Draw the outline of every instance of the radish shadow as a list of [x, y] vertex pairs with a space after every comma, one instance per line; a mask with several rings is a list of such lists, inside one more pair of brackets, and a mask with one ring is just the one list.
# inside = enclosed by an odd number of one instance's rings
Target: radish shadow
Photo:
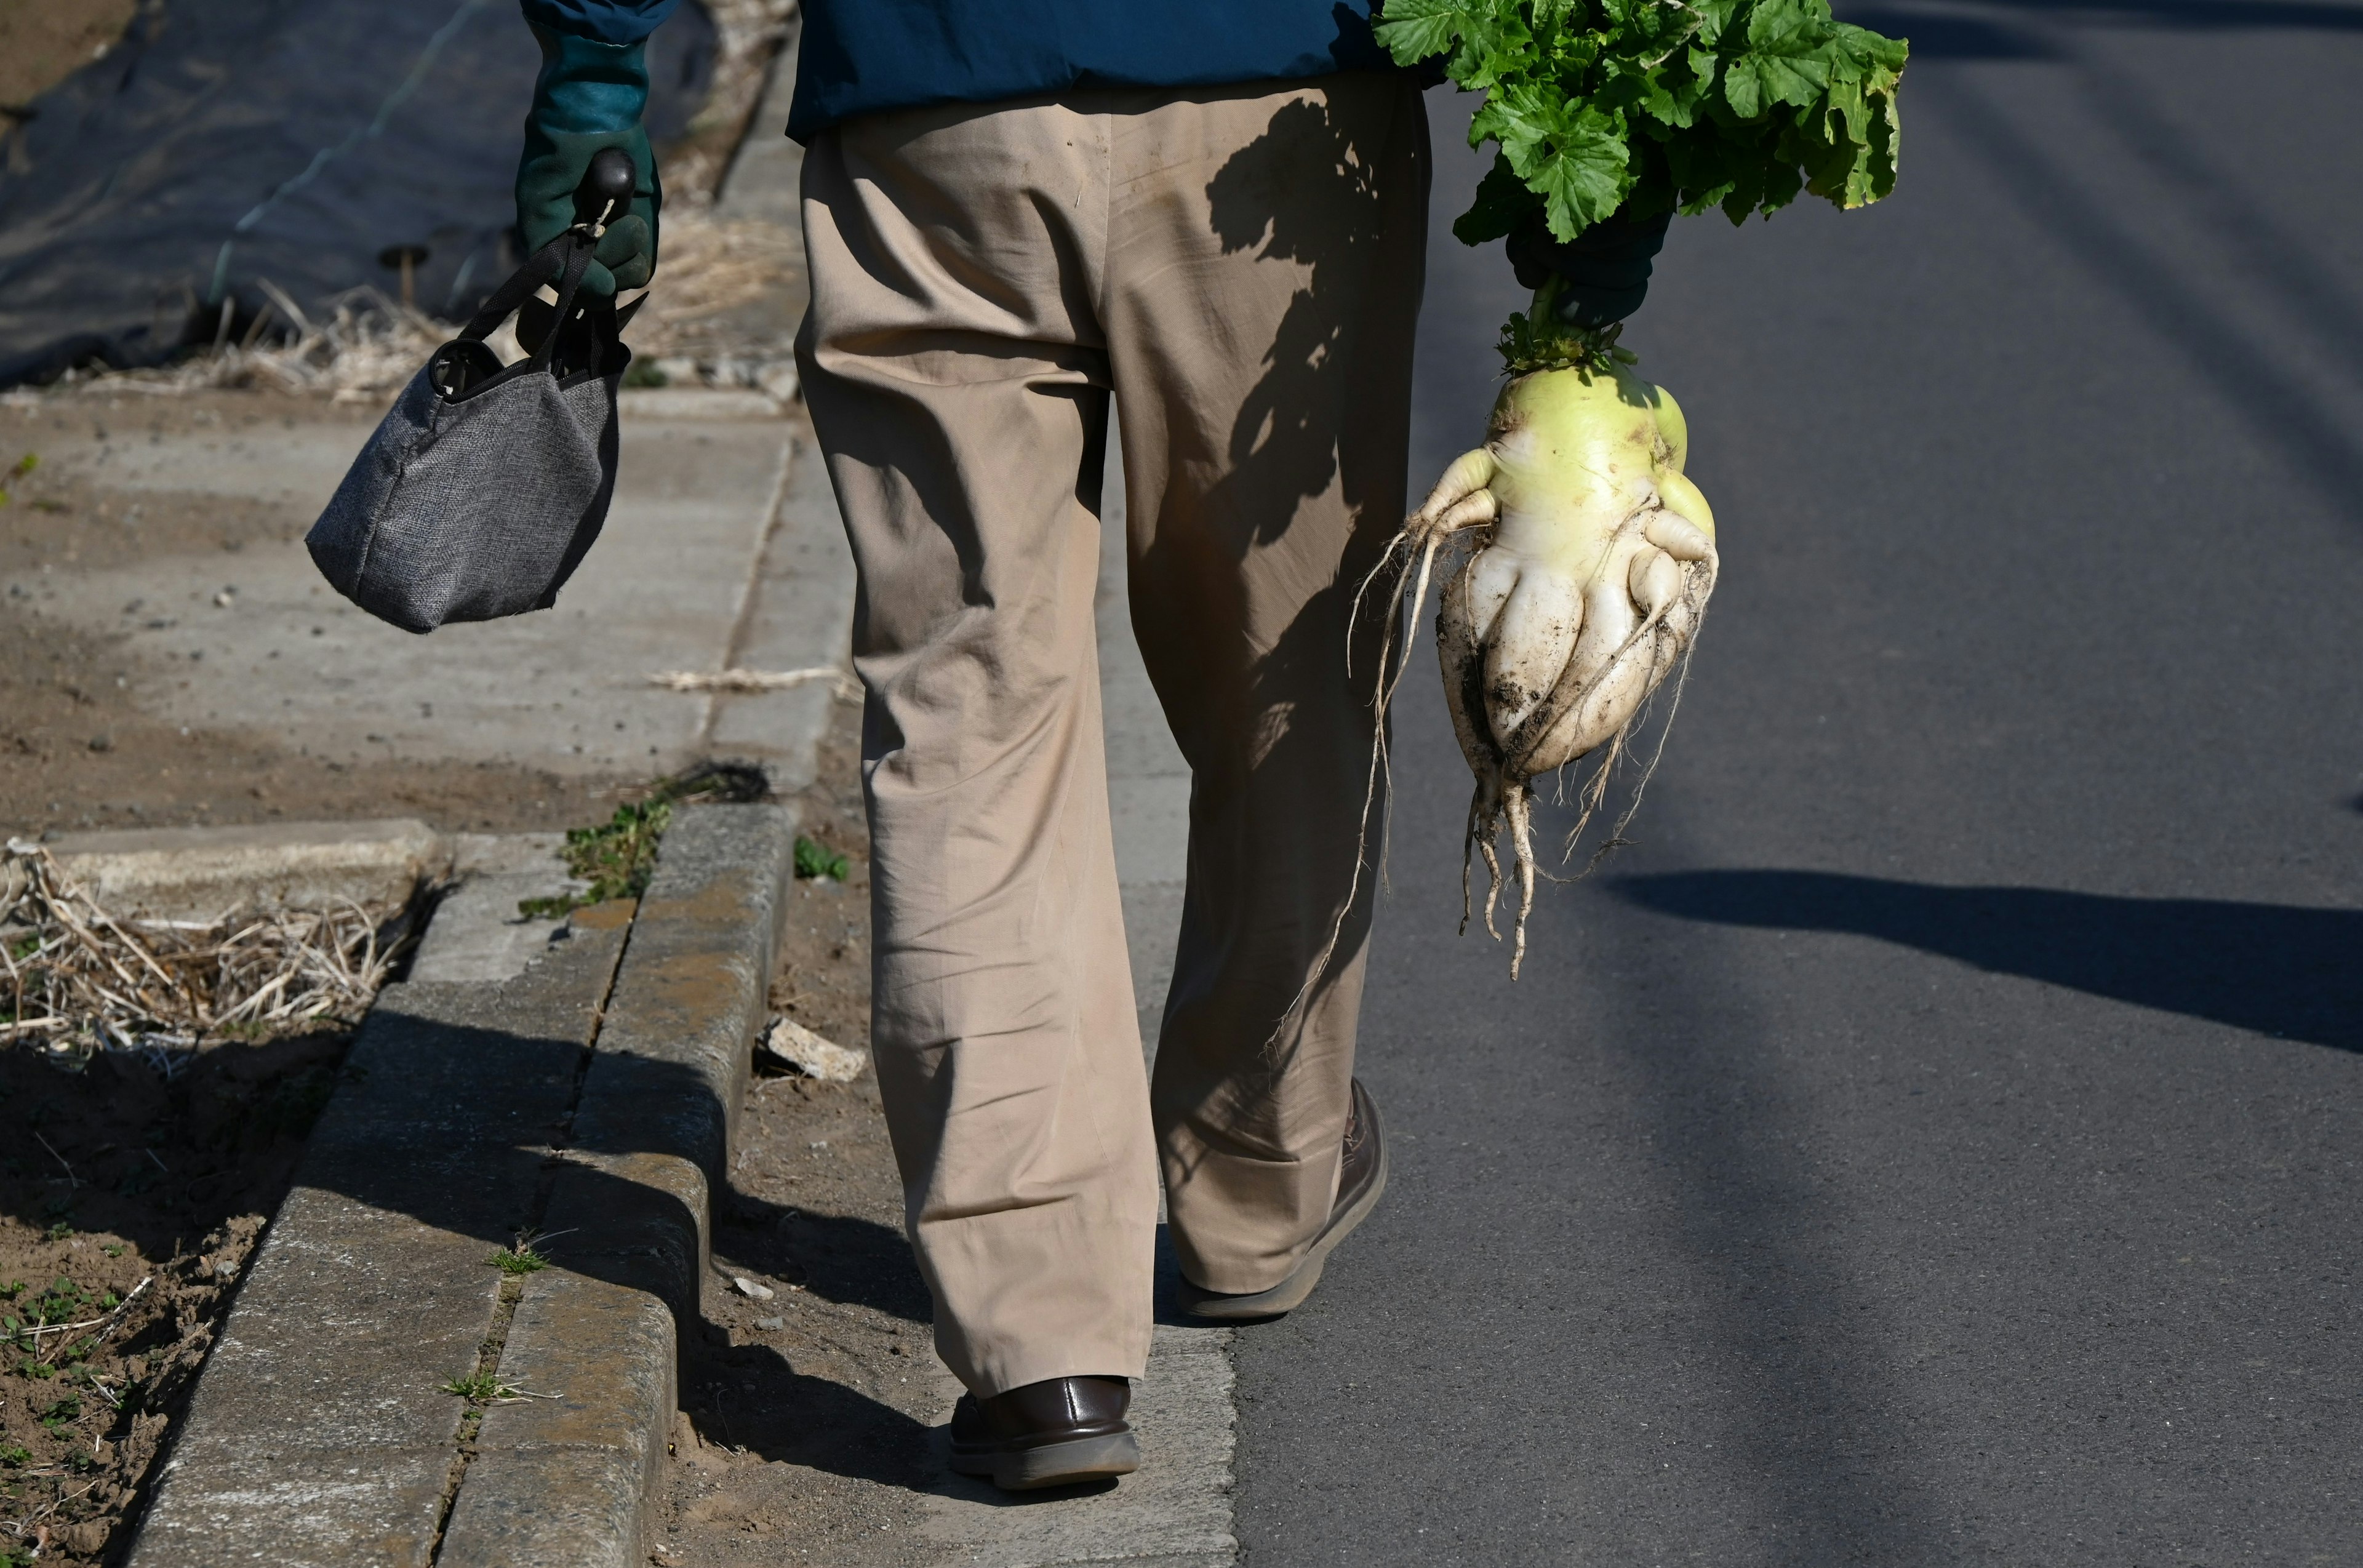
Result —
[[2112, 999], [2343, 1051], [2363, 1052], [2363, 910], [2187, 899], [2138, 898], [2032, 887], [1943, 885], [1814, 872], [1720, 870], [1619, 878], [1610, 889], [1624, 900], [1675, 917], [1724, 925], [1856, 934], [1946, 956], [1992, 973], [2013, 974]]

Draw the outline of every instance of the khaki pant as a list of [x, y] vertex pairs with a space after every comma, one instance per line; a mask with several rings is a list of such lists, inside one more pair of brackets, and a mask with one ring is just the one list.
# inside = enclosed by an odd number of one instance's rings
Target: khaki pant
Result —
[[[1369, 874], [1310, 1001], [1298, 995], [1347, 904], [1370, 760], [1377, 616], [1360, 617], [1352, 684], [1346, 660], [1352, 592], [1403, 516], [1412, 339], [1422, 284], [1429, 162], [1421, 98], [1405, 77], [1360, 74], [1232, 88], [1075, 92], [1054, 100], [871, 116], [815, 139], [804, 169], [813, 302], [798, 348], [806, 395], [860, 573], [854, 656], [868, 692], [863, 762], [873, 843], [874, 1051], [919, 1264], [934, 1294], [939, 1353], [980, 1394], [1066, 1374], [1139, 1375], [1148, 1343], [1159, 1162], [1182, 1267], [1208, 1289], [1252, 1292], [1283, 1277], [1327, 1216], [1337, 1184], [1372, 885]], [[1111, 840], [1093, 625], [1108, 395], [1121, 405], [1133, 626], [1193, 780], [1186, 907], [1151, 1086], [1145, 1081]]]

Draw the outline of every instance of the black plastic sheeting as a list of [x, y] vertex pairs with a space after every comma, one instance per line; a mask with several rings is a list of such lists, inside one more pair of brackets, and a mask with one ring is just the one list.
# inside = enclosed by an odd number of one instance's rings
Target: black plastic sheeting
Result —
[[[338, 296], [363, 284], [398, 295], [397, 249], [426, 252], [412, 267], [416, 305], [446, 318], [463, 318], [519, 261], [511, 188], [539, 53], [514, 0], [148, 0], [123, 43], [34, 102], [32, 117], [0, 142], [0, 387], [48, 380], [79, 364], [153, 365], [224, 332], [242, 337], [266, 306], [265, 279], [317, 320]], [[704, 11], [685, 4], [651, 39], [650, 135], [660, 143], [684, 131], [710, 81], [715, 31]]]

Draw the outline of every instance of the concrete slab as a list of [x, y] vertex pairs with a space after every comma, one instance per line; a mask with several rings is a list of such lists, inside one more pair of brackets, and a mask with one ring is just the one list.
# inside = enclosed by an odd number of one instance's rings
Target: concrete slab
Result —
[[787, 410], [782, 402], [760, 390], [749, 388], [652, 387], [629, 389], [619, 394], [619, 411], [626, 418], [637, 420], [744, 420], [784, 417]]
[[[803, 149], [784, 135], [796, 72], [798, 36], [793, 29], [780, 57], [775, 61], [766, 92], [717, 195], [713, 216], [727, 223], [760, 222], [771, 225], [801, 241], [800, 190]], [[733, 340], [768, 352], [778, 361], [791, 361], [793, 340], [806, 307], [808, 295], [800, 241], [793, 246], [793, 272], [780, 288], [730, 308], [713, 322], [716, 328]]]
[[[763, 1022], [781, 909], [792, 882], [793, 813], [774, 806], [692, 806], [676, 814], [646, 898], [581, 910], [521, 968], [494, 979], [416, 980], [388, 988], [372, 1013], [214, 1351], [129, 1562], [136, 1568], [200, 1568], [250, 1562], [571, 1568], [645, 1561], [642, 1518], [674, 1415], [675, 1315], [695, 1315], [705, 1266], [708, 1185], [719, 1180], [754, 1035]], [[485, 901], [552, 880], [552, 836], [471, 839], [460, 847], [460, 890]], [[476, 1369], [488, 1345], [521, 1399], [488, 1408], [471, 1441], [462, 1441], [464, 1406], [440, 1385]], [[489, 1254], [530, 1228], [555, 1264], [506, 1293]], [[462, 897], [453, 935], [421, 953], [430, 973], [468, 973], [467, 946], [489, 927]], [[496, 921], [488, 929], [505, 971], [521, 944]]]
[[[647, 684], [658, 671], [722, 668], [787, 474], [786, 425], [771, 418], [627, 422], [616, 501], [602, 538], [552, 610], [415, 637], [369, 618], [323, 584], [299, 540], [255, 540], [239, 554], [162, 555], [112, 568], [44, 576], [40, 614], [121, 639], [145, 671], [133, 688], [142, 707], [176, 725], [256, 732], [286, 748], [361, 764], [394, 757], [518, 762], [565, 774], [649, 775], [687, 764], [703, 742], [704, 706]], [[275, 497], [301, 517], [315, 514], [340, 479], [358, 442], [349, 425], [298, 426], [268, 441], [194, 433], [136, 442], [60, 441], [43, 453], [46, 462], [114, 487]]]
[[714, 209], [717, 219], [764, 221], [801, 234], [800, 191], [803, 147], [786, 138], [785, 128], [793, 95], [799, 32], [792, 31], [772, 70], [762, 98], [717, 195]]
[[793, 809], [777, 805], [699, 805], [681, 808], [667, 832], [584, 1087], [573, 1130], [573, 1147], [582, 1155], [657, 1152], [681, 1157], [716, 1180], [727, 1164], [730, 1131], [748, 1076], [753, 1039], [768, 1018], [767, 995], [781, 914], [793, 881]]
[[68, 834], [49, 840], [47, 846], [63, 873], [84, 887], [112, 914], [158, 919], [210, 921], [234, 910], [327, 909], [351, 904], [386, 911], [405, 907], [421, 886], [444, 875], [451, 866], [452, 846], [439, 834], [415, 819], [388, 819], [341, 823], [283, 823], [234, 827], [161, 828]]
[[562, 917], [527, 917], [519, 912], [520, 902], [582, 893], [589, 885], [569, 874], [561, 856], [563, 833], [504, 835], [464, 834], [454, 837], [450, 881], [438, 897], [430, 921], [412, 959], [408, 978], [418, 983], [496, 983], [521, 973], [556, 941], [565, 940], [569, 921]]
[[170, 1509], [152, 1508], [140, 1530], [130, 1562], [201, 1568], [427, 1568], [458, 1456], [449, 1439], [436, 1445], [409, 1449], [282, 1448], [210, 1457], [200, 1490], [185, 1467]]
[[446, 1541], [435, 1562], [458, 1568], [636, 1568], [649, 1562], [642, 1524], [648, 1481], [632, 1455], [613, 1448], [558, 1448], [514, 1451], [516, 1464], [471, 1465], [471, 1482], [462, 1487]]
[[[762, 549], [754, 586], [728, 648], [727, 667], [779, 672], [828, 665], [849, 670], [855, 569], [824, 462], [808, 424], [799, 419], [781, 503]], [[826, 682], [777, 691], [706, 696], [705, 745], [716, 755], [753, 759], [771, 769], [776, 790], [791, 793], [810, 784], [815, 746], [828, 726], [831, 705], [838, 699]]]

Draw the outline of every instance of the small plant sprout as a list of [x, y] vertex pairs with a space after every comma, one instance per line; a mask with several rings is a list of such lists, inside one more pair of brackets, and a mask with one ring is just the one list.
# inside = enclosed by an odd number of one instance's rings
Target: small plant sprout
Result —
[[[18, 482], [29, 475], [37, 467], [39, 461], [37, 454], [27, 452], [1, 476], [10, 483]], [[9, 504], [11, 497], [7, 489], [0, 488], [0, 507]]]
[[477, 1372], [450, 1379], [441, 1385], [442, 1391], [461, 1397], [471, 1404], [482, 1405], [505, 1401], [519, 1396], [519, 1391], [492, 1372]]
[[530, 1233], [523, 1233], [518, 1236], [514, 1246], [499, 1249], [486, 1260], [507, 1275], [519, 1276], [541, 1271], [549, 1266], [549, 1260], [537, 1250], [538, 1240], [544, 1239]]
[[830, 851], [812, 839], [799, 835], [793, 846], [794, 875], [800, 879], [826, 879], [841, 883], [847, 879], [850, 864], [846, 854]]
[[450, 1379], [441, 1385], [441, 1391], [461, 1397], [476, 1407], [538, 1398], [556, 1398], [557, 1395], [538, 1393], [521, 1388], [503, 1378], [496, 1372], [481, 1371]]
[[704, 764], [654, 784], [644, 800], [618, 806], [605, 824], [568, 830], [562, 856], [571, 875], [590, 884], [584, 892], [519, 901], [519, 913], [529, 918], [559, 918], [580, 907], [643, 895], [656, 868], [658, 850], [676, 806], [712, 801], [743, 802], [763, 798], [770, 784], [760, 771], [743, 763]]

